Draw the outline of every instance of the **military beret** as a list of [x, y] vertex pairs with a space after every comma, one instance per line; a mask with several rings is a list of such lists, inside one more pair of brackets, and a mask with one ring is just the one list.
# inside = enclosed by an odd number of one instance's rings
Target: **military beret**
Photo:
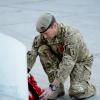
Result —
[[55, 20], [54, 16], [49, 13], [46, 13], [42, 15], [38, 18], [36, 25], [36, 29], [39, 33], [43, 33], [48, 30], [48, 27], [49, 29], [51, 25], [52, 27], [52, 25]]

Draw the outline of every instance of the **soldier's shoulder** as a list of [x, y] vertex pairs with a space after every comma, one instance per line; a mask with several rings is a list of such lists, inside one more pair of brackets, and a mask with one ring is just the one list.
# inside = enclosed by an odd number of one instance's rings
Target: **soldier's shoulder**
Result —
[[38, 35], [34, 37], [34, 41], [37, 41], [41, 39], [41, 37], [42, 36]]
[[74, 42], [72, 43], [76, 42], [81, 39], [81, 34], [78, 28], [72, 26], [66, 25], [66, 32], [64, 34], [64, 41], [67, 42]]
[[67, 24], [65, 29], [66, 31], [64, 35], [65, 37], [69, 37], [75, 35], [80, 34], [80, 33], [79, 29], [73, 26], [68, 25]]
[[44, 39], [42, 35], [39, 35], [35, 36], [33, 43], [33, 47], [38, 47], [44, 44], [46, 44], [46, 40]]
[[42, 36], [39, 35], [35, 36], [32, 44], [33, 47], [39, 47], [41, 42], [41, 37]]

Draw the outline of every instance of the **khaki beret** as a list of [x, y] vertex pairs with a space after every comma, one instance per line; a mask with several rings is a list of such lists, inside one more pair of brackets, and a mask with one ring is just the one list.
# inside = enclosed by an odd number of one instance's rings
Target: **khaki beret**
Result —
[[53, 23], [55, 20], [54, 16], [49, 13], [46, 13], [44, 14], [38, 18], [36, 25], [36, 30], [40, 33], [42, 33], [48, 30], [49, 27], [50, 29], [50, 27]]

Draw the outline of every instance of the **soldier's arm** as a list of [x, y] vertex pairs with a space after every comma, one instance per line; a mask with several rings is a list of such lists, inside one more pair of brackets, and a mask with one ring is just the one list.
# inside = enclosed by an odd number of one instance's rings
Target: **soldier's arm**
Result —
[[62, 60], [59, 65], [58, 74], [57, 72], [57, 77], [61, 82], [65, 82], [64, 81], [70, 74], [76, 62], [78, 54], [79, 48], [79, 47], [76, 35], [72, 35], [66, 36], [65, 34], [64, 43], [64, 51]]
[[32, 70], [31, 69], [34, 64], [36, 60], [36, 58], [38, 54], [38, 50], [40, 43], [39, 45], [40, 41], [39, 43], [40, 39], [39, 41], [39, 36], [36, 36], [34, 40], [32, 45], [32, 49], [31, 50], [27, 52], [27, 62], [28, 70]]

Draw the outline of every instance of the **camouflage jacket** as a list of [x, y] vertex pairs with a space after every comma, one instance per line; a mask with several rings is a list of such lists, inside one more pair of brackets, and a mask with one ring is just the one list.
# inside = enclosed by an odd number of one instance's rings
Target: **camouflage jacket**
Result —
[[[32, 68], [33, 65], [35, 61], [38, 54], [38, 50], [40, 46], [45, 44], [46, 45], [50, 46], [51, 49], [52, 47], [52, 49], [56, 54], [61, 56], [62, 58], [61, 62], [60, 62], [59, 66], [60, 70], [59, 68], [57, 76], [58, 77], [60, 78], [58, 79], [62, 81], [67, 78], [72, 70], [75, 64], [75, 63], [79, 62], [84, 61], [89, 57], [91, 56], [91, 55], [84, 41], [82, 35], [81, 37], [80, 31], [74, 28], [69, 26], [65, 26], [61, 24], [60, 23], [58, 30], [58, 34], [54, 39], [50, 40], [45, 40], [42, 35], [36, 36], [33, 42], [32, 48], [31, 51], [28, 51], [27, 56], [28, 67], [31, 68]], [[59, 47], [63, 46], [63, 49]], [[63, 71], [66, 70], [66, 71], [64, 74]]]

